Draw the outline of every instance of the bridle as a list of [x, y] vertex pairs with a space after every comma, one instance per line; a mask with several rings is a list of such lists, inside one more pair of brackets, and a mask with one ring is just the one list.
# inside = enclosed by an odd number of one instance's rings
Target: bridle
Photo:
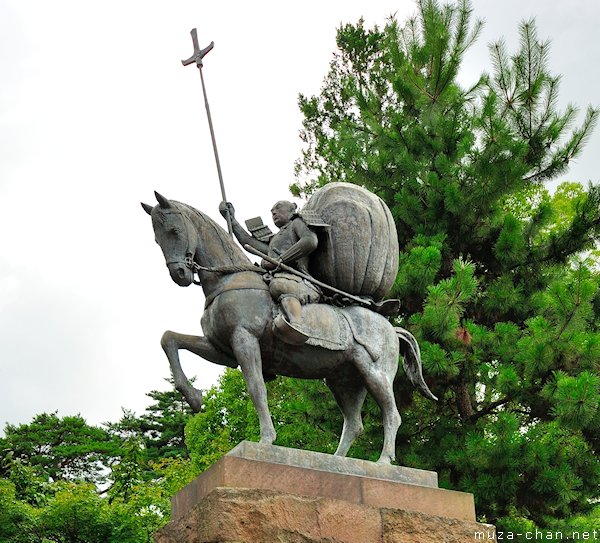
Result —
[[192, 282], [197, 285], [201, 285], [200, 279], [196, 280], [195, 275], [199, 275], [199, 271], [203, 269], [203, 267], [197, 264], [194, 260], [194, 254], [191, 250], [190, 245], [190, 227], [193, 228], [193, 224], [188, 216], [181, 211], [174, 211], [171, 210], [162, 212], [166, 215], [179, 215], [183, 218], [182, 221], [184, 226], [186, 250], [184, 260], [170, 260], [166, 262], [167, 267], [172, 264], [180, 265], [183, 264], [184, 266], [192, 271]]
[[[171, 264], [183, 265], [192, 271], [192, 282], [197, 285], [201, 285], [199, 278], [199, 272], [203, 271], [211, 273], [224, 274], [231, 274], [246, 271], [250, 271], [261, 274], [269, 273], [266, 270], [254, 265], [237, 265], [217, 267], [208, 267], [202, 266], [194, 261], [194, 254], [190, 248], [190, 228], [194, 228], [192, 221], [186, 214], [179, 210], [175, 211], [170, 210], [162, 212], [166, 215], [179, 215], [183, 217], [183, 221], [185, 233], [186, 252], [183, 260], [171, 260], [166, 262], [167, 267]], [[195, 275], [198, 275], [198, 280], [195, 279]]]

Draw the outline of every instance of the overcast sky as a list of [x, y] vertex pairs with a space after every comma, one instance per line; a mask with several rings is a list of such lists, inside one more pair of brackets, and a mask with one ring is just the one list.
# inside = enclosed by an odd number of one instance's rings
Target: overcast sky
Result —
[[[200, 287], [178, 288], [168, 275], [160, 249], [155, 245], [150, 221], [138, 202], [154, 203], [153, 190], [199, 208], [217, 219], [221, 199], [197, 70], [179, 63], [192, 54], [191, 28], [197, 27], [201, 48], [214, 40], [215, 48], [206, 58], [204, 71], [227, 194], [241, 220], [261, 214], [266, 222], [272, 202], [287, 197], [295, 160], [300, 155], [298, 93], [317, 94], [334, 50], [336, 27], [364, 16], [368, 24], [382, 24], [392, 12], [402, 21], [416, 10], [413, 1], [359, 1], [245, 2], [156, 1], [0, 0], [0, 409], [0, 425], [26, 423], [37, 413], [58, 411], [60, 416], [80, 414], [93, 424], [118, 420], [123, 406], [140, 414], [149, 403], [146, 391], [167, 388], [168, 365], [158, 341], [165, 329], [200, 335], [199, 320], [204, 300]], [[594, 0], [473, 0], [475, 15], [487, 21], [483, 34], [468, 55], [460, 78], [465, 84], [474, 82], [483, 69], [490, 69], [487, 44], [504, 36], [510, 51], [517, 47], [517, 24], [525, 18], [536, 17], [540, 38], [552, 38], [551, 64], [554, 73], [562, 73], [561, 104], [600, 105], [598, 87], [600, 4]], [[598, 130], [565, 179], [599, 182], [600, 138]], [[191, 355], [183, 356], [184, 368], [202, 389], [214, 384], [221, 369]]]

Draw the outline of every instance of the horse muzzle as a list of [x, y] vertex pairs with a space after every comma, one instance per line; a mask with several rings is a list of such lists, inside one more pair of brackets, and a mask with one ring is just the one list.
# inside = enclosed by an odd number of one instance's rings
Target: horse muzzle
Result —
[[171, 277], [174, 282], [180, 286], [188, 286], [192, 283], [194, 278], [192, 270], [183, 262], [168, 262], [167, 265]]

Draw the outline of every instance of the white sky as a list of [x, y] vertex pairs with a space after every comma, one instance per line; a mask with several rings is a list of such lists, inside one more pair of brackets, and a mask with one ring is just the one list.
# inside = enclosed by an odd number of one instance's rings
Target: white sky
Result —
[[[150, 221], [138, 202], [154, 203], [153, 190], [199, 208], [217, 219], [220, 194], [197, 68], [179, 63], [193, 53], [189, 30], [197, 26], [201, 48], [215, 40], [215, 48], [205, 59], [204, 72], [228, 198], [234, 203], [240, 220], [261, 214], [266, 221], [272, 202], [289, 196], [287, 187], [293, 180], [293, 162], [300, 155], [298, 93], [317, 94], [327, 70], [340, 22], [356, 22], [362, 14], [368, 23], [382, 23], [394, 11], [401, 22], [416, 9], [413, 1], [363, 1], [243, 2], [72, 0], [0, 0], [0, 401], [0, 426], [28, 422], [37, 413], [58, 411], [60, 416], [80, 413], [90, 424], [119, 420], [122, 406], [141, 413], [149, 403], [146, 391], [167, 388], [168, 365], [158, 341], [165, 329], [198, 335], [203, 296], [200, 287], [180, 288], [169, 278], [160, 249], [154, 243]], [[552, 38], [551, 67], [563, 76], [561, 90], [562, 106], [571, 101], [584, 110], [589, 103], [599, 105], [598, 88], [600, 3], [593, 0], [473, 0], [475, 16], [486, 19], [485, 31], [468, 55], [460, 78], [468, 84], [484, 69], [491, 70], [486, 44], [504, 36], [511, 51], [517, 48], [517, 22], [535, 15], [540, 38]], [[598, 182], [600, 134], [598, 130], [565, 179]], [[215, 382], [221, 369], [195, 357], [183, 355], [184, 368], [203, 389]]]

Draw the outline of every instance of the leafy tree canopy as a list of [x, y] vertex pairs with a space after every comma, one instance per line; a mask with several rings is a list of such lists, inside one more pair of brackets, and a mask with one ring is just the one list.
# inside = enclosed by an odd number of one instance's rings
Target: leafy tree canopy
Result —
[[6, 437], [0, 440], [0, 541], [10, 543], [85, 542], [146, 543], [152, 540], [152, 534], [170, 518], [170, 497], [188, 483], [196, 474], [191, 468], [183, 442], [184, 414], [188, 410], [174, 391], [161, 392], [153, 391], [147, 395], [157, 401], [140, 418], [127, 411], [120, 422], [99, 427], [88, 425], [81, 416], [59, 417], [56, 413], [37, 415], [29, 424], [7, 425], [5, 431]]
[[79, 479], [91, 482], [100, 482], [103, 477], [103, 470], [120, 452], [119, 443], [113, 439], [105, 429], [88, 425], [81, 416], [68, 416], [61, 418], [55, 413], [49, 414], [44, 413], [35, 417], [30, 424], [10, 425], [5, 426], [5, 438], [0, 439], [0, 454], [4, 455], [3, 469], [7, 469], [16, 462], [22, 462], [36, 469], [38, 473], [54, 481]]
[[169, 390], [163, 391], [153, 390], [146, 394], [153, 402], [140, 417], [130, 411], [124, 410], [121, 420], [117, 423], [107, 423], [106, 425], [111, 432], [125, 439], [135, 437], [141, 439], [148, 458], [155, 461], [165, 457], [187, 457], [188, 453], [185, 443], [185, 426], [193, 412], [182, 396], [174, 387], [173, 379], [167, 379], [171, 386]]

